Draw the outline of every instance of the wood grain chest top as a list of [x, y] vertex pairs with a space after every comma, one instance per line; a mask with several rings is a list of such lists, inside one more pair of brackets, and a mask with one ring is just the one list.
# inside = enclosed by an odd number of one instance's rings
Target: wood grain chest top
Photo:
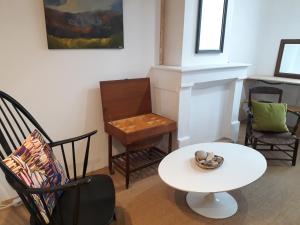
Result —
[[158, 115], [157, 114], [149, 113], [150, 114], [146, 114], [128, 118], [109, 122], [111, 125], [117, 128], [123, 132], [128, 134], [157, 127], [165, 126], [169, 126], [175, 124], [175, 121], [169, 119]]

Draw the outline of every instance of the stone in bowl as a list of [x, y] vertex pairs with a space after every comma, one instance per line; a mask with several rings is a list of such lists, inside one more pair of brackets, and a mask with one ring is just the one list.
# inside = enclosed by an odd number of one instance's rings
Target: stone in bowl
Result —
[[195, 160], [198, 167], [205, 169], [213, 169], [217, 168], [221, 166], [224, 160], [224, 158], [220, 156], [216, 155], [213, 154], [215, 153], [210, 152], [210, 153], [203, 151], [196, 151], [195, 154]]

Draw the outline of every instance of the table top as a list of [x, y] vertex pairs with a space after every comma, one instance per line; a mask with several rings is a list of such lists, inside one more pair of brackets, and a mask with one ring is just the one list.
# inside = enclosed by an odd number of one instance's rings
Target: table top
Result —
[[[184, 147], [172, 152], [162, 160], [159, 166], [159, 175], [164, 182], [170, 186], [176, 189], [189, 192], [200, 192], [204, 193], [217, 192], [222, 192], [236, 189], [247, 185], [253, 182], [263, 175], [266, 170], [267, 166], [266, 160], [262, 154], [252, 148], [237, 144], [215, 142], [213, 143], [203, 143]], [[224, 157], [224, 161], [221, 167], [212, 170], [199, 168], [194, 161], [194, 153], [198, 150], [203, 150], [209, 152], [213, 152], [217, 155]]]

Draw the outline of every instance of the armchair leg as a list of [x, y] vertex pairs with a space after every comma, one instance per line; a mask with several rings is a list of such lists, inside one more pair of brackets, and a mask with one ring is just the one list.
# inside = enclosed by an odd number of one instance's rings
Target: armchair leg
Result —
[[248, 140], [249, 138], [247, 134], [246, 133], [245, 138], [244, 145], [247, 146], [248, 146]]
[[299, 144], [299, 140], [297, 139], [295, 143], [295, 148], [293, 153], [292, 166], [295, 166], [296, 164], [297, 157]]
[[255, 150], [257, 147], [257, 139], [255, 137], [253, 140], [252, 146]]
[[127, 147], [126, 152], [126, 189], [130, 188], [129, 187], [129, 183], [130, 171], [130, 159], [129, 154], [129, 150]]
[[113, 168], [112, 165], [112, 136], [110, 135], [108, 135], [108, 154], [109, 170], [110, 174], [114, 174]]
[[168, 149], [168, 153], [171, 153], [172, 151], [172, 132], [170, 132], [169, 135], [169, 140]]

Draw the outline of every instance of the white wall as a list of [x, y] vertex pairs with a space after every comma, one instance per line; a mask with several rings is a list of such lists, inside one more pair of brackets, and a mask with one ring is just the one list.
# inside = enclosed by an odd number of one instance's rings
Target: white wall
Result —
[[[195, 54], [198, 7], [199, 0], [165, 0], [166, 4], [165, 21], [165, 40], [164, 44], [165, 50], [164, 65], [189, 66], [215, 64], [220, 64], [230, 62], [241, 62], [253, 64], [256, 60], [256, 51], [258, 48], [258, 38], [262, 24], [264, 23], [263, 16], [265, 12], [265, 7], [267, 7], [267, 0], [262, 1], [258, 0], [247, 1], [243, 0], [229, 0], [226, 25], [224, 45], [224, 53], [205, 53]], [[255, 70], [255, 64], [248, 70], [251, 72]]]
[[198, 16], [198, 6], [199, 0], [185, 0], [185, 14], [184, 29], [182, 57], [182, 66], [193, 66], [197, 65], [218, 64], [223, 64], [228, 62], [228, 48], [226, 44], [230, 40], [231, 28], [231, 22], [233, 5], [233, 1], [229, 1], [228, 10], [228, 15], [226, 24], [225, 37], [225, 44], [223, 53], [205, 53], [197, 54], [195, 53], [196, 43], [197, 18]]
[[[93, 139], [89, 165], [89, 170], [99, 169], [107, 164], [107, 145], [106, 135], [103, 129], [102, 114], [98, 82], [102, 80], [120, 79], [146, 76], [151, 66], [157, 63], [158, 58], [159, 22], [159, 0], [124, 0], [124, 26], [125, 48], [121, 50], [47, 50], [44, 14], [42, 1], [22, 0], [0, 0], [0, 25], [1, 29], [0, 54], [0, 89], [10, 94], [22, 103], [36, 118], [54, 140], [58, 140], [78, 135], [95, 129], [99, 130], [97, 136]], [[1, 174], [0, 181], [0, 201], [12, 196], [7, 187], [2, 190], [4, 179]]]
[[267, 75], [271, 76], [274, 74], [276, 62], [278, 54], [280, 41], [282, 39], [300, 39], [300, 31], [297, 27], [300, 20], [300, 16], [299, 12], [300, 4], [300, 0], [254, 0], [250, 1], [240, 0], [234, 0], [234, 8], [232, 16], [232, 29], [229, 44], [229, 61], [239, 61], [253, 64], [249, 71], [249, 75]]
[[264, 19], [265, 23], [261, 31], [260, 36], [259, 49], [260, 49], [257, 53], [257, 73], [259, 74], [270, 75], [274, 74], [275, 68], [281, 38], [282, 39], [300, 39], [300, 31], [299, 27], [300, 15], [299, 11], [300, 7], [300, 0], [264, 0], [268, 2], [268, 7], [264, 14]]
[[[209, 54], [207, 53], [195, 54], [196, 33], [198, 9], [198, 0], [177, 0], [172, 4], [166, 4], [167, 17], [166, 28], [167, 37], [165, 40], [166, 49], [165, 60], [165, 65], [193, 66], [198, 65], [215, 64], [231, 62], [240, 62], [252, 64], [247, 72], [251, 75], [256, 74], [273, 75], [274, 73], [280, 40], [284, 38], [300, 38], [300, 29], [297, 29], [300, 16], [299, 12], [300, 4], [300, 0], [254, 0], [250, 1], [242, 0], [229, 0], [226, 27], [224, 47], [224, 53], [219, 54], [213, 53]], [[182, 29], [182, 23], [178, 22], [184, 16], [184, 23]], [[182, 48], [181, 52], [175, 47]], [[181, 64], [177, 63], [181, 58]]]
[[[300, 17], [299, 11], [300, 7], [300, 0], [264, 0], [264, 9], [261, 13], [261, 19], [262, 23], [260, 27], [258, 27], [259, 31], [257, 35], [258, 37], [256, 45], [257, 47], [254, 53], [255, 60], [252, 61], [256, 66], [255, 70], [250, 73], [250, 75], [256, 74], [259, 75], [265, 75], [272, 76], [274, 73], [281, 39], [300, 39], [300, 29], [298, 29], [299, 25]], [[292, 105], [300, 105], [300, 90], [299, 86], [296, 86], [284, 84], [276, 87], [283, 89], [283, 101]], [[260, 83], [249, 82], [248, 86], [263, 85]]]
[[[199, 0], [175, 0], [172, 5], [166, 4], [166, 21], [165, 54], [165, 64], [168, 65], [191, 66], [213, 64], [221, 64], [229, 62], [240, 62], [252, 64], [249, 69], [249, 74], [255, 73], [256, 67], [256, 54], [258, 49], [261, 29], [264, 23], [264, 16], [266, 8], [268, 4], [267, 0], [262, 1], [258, 0], [247, 1], [243, 0], [229, 0], [228, 6], [224, 47], [223, 53], [205, 53], [197, 54], [195, 53], [198, 7]], [[183, 17], [184, 19], [184, 24], [183, 24], [177, 20]], [[174, 48], [177, 46], [181, 46], [181, 50]]]
[[250, 1], [240, 0], [234, 0], [232, 15], [231, 33], [230, 38], [225, 44], [225, 48], [228, 52], [230, 62], [241, 62], [251, 64], [251, 65], [248, 69], [248, 74], [255, 74], [258, 60], [257, 59], [257, 54], [261, 52], [259, 48], [260, 40], [264, 34], [263, 31], [264, 24], [266, 23], [265, 18], [269, 5], [266, 0], [254, 0]]

